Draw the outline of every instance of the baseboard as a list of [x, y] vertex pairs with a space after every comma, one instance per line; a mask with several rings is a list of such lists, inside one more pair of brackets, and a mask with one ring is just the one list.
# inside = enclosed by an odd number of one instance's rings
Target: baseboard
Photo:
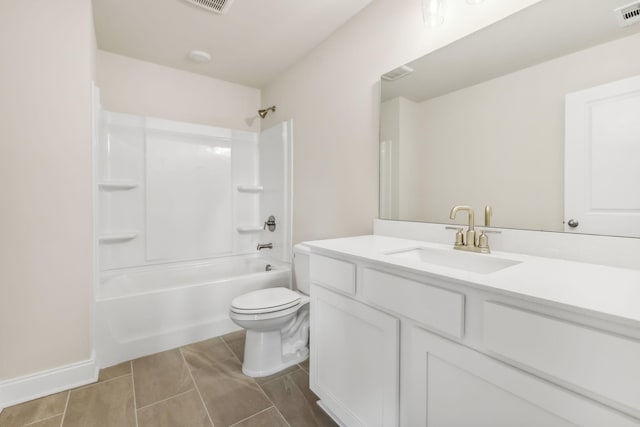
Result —
[[91, 359], [56, 368], [0, 382], [0, 411], [4, 408], [55, 393], [91, 383], [96, 381], [98, 376], [98, 370], [93, 356]]
[[340, 427], [345, 427], [345, 426], [339, 418], [321, 401], [323, 400], [319, 400], [315, 403], [339, 426]]

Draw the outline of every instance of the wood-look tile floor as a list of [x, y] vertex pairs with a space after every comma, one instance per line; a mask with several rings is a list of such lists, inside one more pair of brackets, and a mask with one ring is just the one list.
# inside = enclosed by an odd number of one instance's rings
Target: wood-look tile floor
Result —
[[179, 348], [137, 359], [101, 370], [98, 381], [93, 384], [63, 392], [4, 409], [0, 415], [0, 427], [246, 427], [296, 427], [337, 425], [316, 405], [318, 399], [309, 388], [308, 361], [271, 376], [253, 379], [242, 374], [241, 366], [244, 350], [244, 330]]

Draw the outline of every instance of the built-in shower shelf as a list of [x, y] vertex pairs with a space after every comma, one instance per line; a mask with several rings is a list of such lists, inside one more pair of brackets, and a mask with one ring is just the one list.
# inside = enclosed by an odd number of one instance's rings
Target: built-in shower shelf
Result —
[[263, 230], [263, 226], [259, 225], [241, 225], [236, 228], [238, 232], [243, 233], [247, 233], [260, 232]]
[[98, 187], [102, 190], [108, 191], [129, 190], [138, 187], [138, 182], [131, 180], [106, 180], [98, 183]]
[[236, 189], [240, 192], [253, 193], [258, 193], [263, 191], [263, 186], [257, 185], [238, 185]]
[[105, 233], [99, 235], [98, 240], [102, 243], [115, 243], [126, 242], [134, 239], [138, 236], [139, 232], [121, 232], [117, 233]]

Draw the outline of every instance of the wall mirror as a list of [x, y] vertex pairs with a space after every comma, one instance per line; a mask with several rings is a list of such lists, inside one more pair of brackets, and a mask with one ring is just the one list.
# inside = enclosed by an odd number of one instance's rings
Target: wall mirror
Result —
[[[640, 237], [640, 167], [640, 76], [640, 54], [640, 25], [613, 10], [629, 5], [628, 1], [543, 0], [509, 17], [382, 76], [380, 118], [380, 219], [450, 223], [449, 212], [454, 205], [471, 205], [476, 211], [476, 223], [481, 224], [485, 204], [493, 207], [492, 226], [496, 227]], [[581, 224], [573, 229], [566, 224], [572, 218]], [[599, 228], [597, 222], [616, 226]]]

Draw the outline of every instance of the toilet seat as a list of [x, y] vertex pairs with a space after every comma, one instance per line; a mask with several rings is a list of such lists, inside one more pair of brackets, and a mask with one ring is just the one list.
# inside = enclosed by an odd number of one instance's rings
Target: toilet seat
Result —
[[300, 304], [301, 300], [301, 295], [287, 288], [281, 287], [276, 287], [250, 292], [233, 299], [231, 305], [231, 311], [238, 314], [261, 314], [277, 312], [291, 308]]

